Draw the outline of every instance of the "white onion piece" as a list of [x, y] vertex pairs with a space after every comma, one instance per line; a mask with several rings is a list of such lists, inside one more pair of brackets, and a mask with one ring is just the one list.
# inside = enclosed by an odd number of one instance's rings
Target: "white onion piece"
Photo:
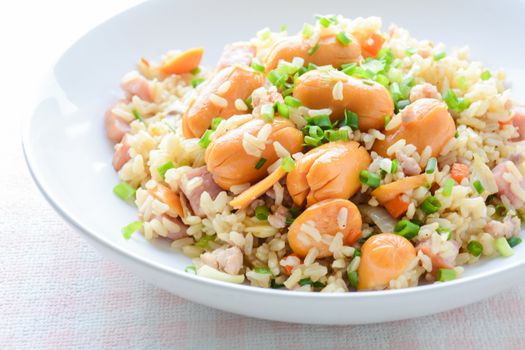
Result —
[[359, 208], [362, 214], [369, 218], [383, 233], [393, 233], [396, 222], [383, 207], [374, 207], [367, 205], [360, 205]]
[[240, 284], [244, 282], [245, 275], [233, 275], [222, 272], [215, 269], [207, 265], [202, 265], [197, 271], [197, 275], [200, 276], [209, 278], [226, 282]]
[[498, 188], [493, 174], [489, 167], [481, 161], [480, 157], [476, 154], [474, 154], [474, 159], [472, 163], [472, 170], [473, 178], [479, 180], [483, 186], [485, 190], [482, 194], [485, 199], [488, 195], [493, 194], [498, 192]]

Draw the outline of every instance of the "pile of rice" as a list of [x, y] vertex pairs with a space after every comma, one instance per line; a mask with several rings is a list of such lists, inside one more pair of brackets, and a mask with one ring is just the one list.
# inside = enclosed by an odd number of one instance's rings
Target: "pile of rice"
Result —
[[[289, 217], [288, 208], [282, 205], [289, 196], [284, 185], [278, 183], [246, 210], [234, 211], [229, 203], [234, 196], [247, 188], [249, 184], [236, 186], [229, 192], [223, 191], [213, 200], [205, 191], [199, 200], [206, 214], [204, 218], [190, 214], [179, 219], [188, 227], [185, 237], [171, 239], [180, 229], [168, 205], [153, 197], [147, 190], [161, 183], [178, 192], [181, 179], [187, 172], [204, 165], [204, 148], [198, 145], [199, 139], [186, 139], [181, 132], [181, 116], [204, 84], [193, 87], [191, 83], [195, 76], [191, 74], [171, 75], [160, 80], [147, 61], [143, 60], [138, 64], [138, 73], [150, 81], [154, 97], [152, 103], [135, 96], [114, 106], [113, 112], [131, 120], [128, 138], [130, 158], [118, 172], [119, 179], [137, 188], [135, 202], [143, 225], [139, 232], [148, 240], [169, 238], [173, 249], [193, 259], [188, 272], [236, 283], [244, 282], [263, 288], [278, 287], [290, 290], [330, 292], [346, 292], [356, 290], [349, 284], [348, 274], [358, 270], [360, 258], [356, 252], [359, 245], [345, 247], [341, 233], [328, 242], [332, 257], [319, 259], [317, 249], [313, 247], [303, 261], [293, 256], [287, 241], [287, 228], [284, 222]], [[452, 112], [458, 133], [445, 147], [438, 159], [438, 170], [426, 176], [441, 187], [450, 176], [451, 166], [457, 162], [471, 164], [471, 174], [453, 187], [451, 196], [443, 196], [439, 189], [433, 194], [443, 204], [436, 214], [426, 215], [418, 208], [431, 189], [421, 187], [403, 196], [410, 203], [406, 218], [421, 221], [421, 230], [412, 241], [414, 245], [424, 241], [431, 242], [432, 251], [453, 260], [456, 272], [461, 275], [464, 265], [477, 262], [480, 258], [469, 253], [467, 246], [472, 239], [483, 244], [483, 256], [497, 255], [493, 241], [500, 236], [509, 237], [520, 234], [520, 221], [512, 207], [500, 223], [509, 225], [505, 230], [491, 229], [497, 209], [483, 194], [478, 194], [472, 185], [473, 180], [492, 176], [490, 169], [514, 154], [524, 154], [525, 142], [508, 142], [519, 134], [512, 123], [507, 123], [513, 103], [505, 84], [505, 74], [501, 71], [493, 72], [487, 81], [479, 78], [486, 69], [481, 63], [470, 61], [468, 48], [457, 49], [437, 61], [433, 55], [444, 51], [444, 45], [413, 39], [406, 30], [391, 25], [385, 35], [384, 47], [389, 48], [401, 64], [397, 69], [405, 76], [412, 76], [417, 84], [429, 83], [437, 87], [438, 95], [452, 88], [472, 103], [462, 112]], [[390, 147], [387, 154], [399, 160], [400, 167], [395, 174], [386, 174], [381, 183], [385, 184], [404, 178], [409, 167], [420, 167], [429, 160], [431, 148], [419, 154], [414, 146], [401, 141]], [[404, 273], [384, 287], [388, 289], [405, 288], [434, 280], [432, 260], [420, 250]], [[371, 151], [374, 141], [386, 138], [380, 130], [361, 131], [349, 129], [350, 139], [360, 142], [371, 153], [372, 162], [368, 170], [374, 173], [391, 168], [391, 159], [382, 157]], [[275, 41], [285, 36], [285, 32], [274, 32], [264, 29], [251, 42], [263, 58]], [[381, 30], [381, 20], [375, 17], [350, 20], [341, 17], [339, 22], [348, 28], [369, 28]], [[305, 125], [304, 116], [320, 112], [302, 107], [289, 118], [300, 128]], [[254, 217], [254, 208], [262, 203], [272, 209], [267, 222]], [[378, 232], [377, 224], [364, 214], [363, 238]], [[229, 259], [241, 254], [241, 270], [228, 273]], [[176, 167], [168, 170], [163, 179], [156, 170], [170, 160]], [[380, 206], [376, 199], [367, 197], [367, 202], [359, 204], [368, 210]], [[198, 76], [206, 80], [211, 73], [202, 69]], [[386, 128], [394, 128], [399, 120], [394, 117]], [[241, 115], [246, 106], [240, 100], [237, 104]], [[524, 169], [520, 169], [513, 181], [520, 181]], [[134, 111], [139, 113], [144, 121], [133, 119]], [[369, 189], [364, 184], [360, 193], [365, 194]], [[171, 52], [161, 59], [165, 60], [177, 52]], [[450, 240], [443, 232], [451, 232]]]

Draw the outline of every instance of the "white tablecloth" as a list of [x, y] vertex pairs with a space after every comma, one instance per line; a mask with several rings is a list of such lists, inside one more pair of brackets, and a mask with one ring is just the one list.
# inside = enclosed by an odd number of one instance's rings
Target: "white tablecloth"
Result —
[[25, 93], [33, 93], [38, 83], [38, 78], [64, 48], [96, 22], [129, 5], [123, 1], [66, 2], [53, 0], [48, 2], [0, 4], [0, 31], [3, 47], [2, 53], [0, 150], [0, 349], [27, 348], [82, 348], [89, 349], [112, 348], [156, 348], [201, 349], [209, 348], [248, 349], [274, 348], [279, 349], [427, 349], [434, 348], [483, 349], [525, 349], [525, 287], [521, 286], [482, 302], [449, 312], [413, 320], [374, 325], [345, 327], [296, 325], [258, 320], [221, 312], [189, 302], [150, 285], [103, 258], [55, 213], [42, 197], [30, 178], [24, 162], [20, 145], [20, 121], [33, 107], [25, 97]]

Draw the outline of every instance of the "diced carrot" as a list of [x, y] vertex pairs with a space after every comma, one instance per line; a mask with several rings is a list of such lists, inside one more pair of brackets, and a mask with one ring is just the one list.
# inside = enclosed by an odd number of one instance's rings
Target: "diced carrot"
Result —
[[384, 42], [384, 39], [381, 34], [377, 33], [372, 33], [371, 35], [360, 42], [361, 47], [362, 51], [363, 58], [371, 57], [376, 58]]
[[[292, 271], [294, 267], [293, 265], [282, 265], [282, 266], [284, 270], [285, 274], [290, 275], [291, 275]], [[301, 263], [301, 259], [295, 254], [293, 254], [293, 253], [283, 257], [281, 260], [285, 260], [289, 257], [291, 256], [296, 257], [299, 261], [299, 263]]]
[[401, 194], [393, 199], [387, 202], [383, 205], [392, 217], [397, 219], [398, 218], [405, 214], [408, 209], [409, 203], [403, 200]]
[[147, 192], [151, 193], [150, 194], [160, 201], [168, 205], [175, 213], [181, 217], [185, 216], [184, 215], [182, 204], [179, 195], [166, 186], [158, 184]]
[[140, 60], [143, 65], [147, 67], [151, 66], [150, 65], [149, 61], [145, 58], [143, 56]]
[[464, 164], [460, 163], [454, 163], [450, 171], [450, 174], [453, 179], [459, 184], [464, 178], [468, 176], [470, 172], [468, 166]]
[[231, 206], [236, 209], [240, 209], [244, 208], [249, 205], [252, 201], [256, 199], [262, 195], [284, 176], [287, 173], [280, 167], [274, 171], [265, 178], [249, 188], [239, 195], [233, 199], [230, 203]]
[[383, 205], [391, 200], [395, 199], [398, 196], [407, 192], [408, 191], [424, 185], [427, 181], [426, 175], [422, 174], [420, 175], [412, 176], [404, 178], [394, 182], [380, 186], [371, 192], [372, 197], [373, 196]]
[[172, 74], [179, 74], [188, 73], [192, 70], [198, 67], [202, 58], [203, 52], [202, 46], [197, 48], [191, 48], [172, 58], [166, 63], [159, 67], [159, 70], [162, 76], [166, 76]]

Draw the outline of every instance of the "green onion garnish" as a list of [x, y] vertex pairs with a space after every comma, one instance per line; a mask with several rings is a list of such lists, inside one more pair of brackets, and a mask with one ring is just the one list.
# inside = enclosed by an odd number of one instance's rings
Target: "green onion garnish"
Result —
[[308, 50], [307, 54], [310, 56], [314, 54], [319, 48], [319, 43], [316, 43], [315, 45]]
[[508, 209], [504, 204], [500, 203], [501, 204], [496, 205], [495, 210], [497, 215], [501, 217], [505, 217], [508, 213]]
[[273, 120], [274, 116], [274, 109], [272, 105], [270, 104], [263, 104], [261, 107], [260, 113], [260, 117], [267, 122], [271, 122]]
[[469, 85], [465, 77], [464, 76], [457, 78], [457, 84], [461, 90], [467, 90]]
[[289, 116], [289, 106], [282, 102], [276, 102], [277, 111], [280, 116], [286, 118], [290, 117]]
[[339, 32], [336, 36], [336, 38], [341, 44], [345, 46], [349, 45], [352, 41], [348, 35], [344, 32]]
[[272, 274], [272, 273], [268, 267], [256, 267], [255, 266], [254, 271], [260, 274]]
[[197, 246], [204, 249], [208, 247], [208, 242], [215, 240], [216, 236], [217, 235], [209, 235], [205, 234], [194, 244]]
[[224, 120], [226, 119], [218, 117], [217, 118], [213, 118], [211, 122], [211, 128], [212, 130], [216, 130], [220, 123]]
[[251, 65], [251, 68], [256, 71], [259, 72], [264, 73], [265, 69], [264, 66], [255, 61], [253, 61]]
[[450, 229], [449, 228], [439, 227], [438, 226], [437, 232], [446, 238], [446, 240], [450, 240], [452, 237], [452, 233]]
[[386, 127], [390, 121], [391, 119], [391, 117], [387, 115], [385, 116], [384, 117], [384, 126]]
[[377, 188], [380, 184], [380, 178], [378, 175], [371, 173], [366, 170], [362, 170], [359, 177], [361, 183], [366, 185], [372, 188]]
[[417, 52], [418, 51], [414, 48], [409, 48], [405, 50], [405, 53], [407, 56], [411, 56]]
[[402, 99], [404, 100], [400, 100], [396, 103], [396, 107], [398, 111], [400, 111], [407, 107], [410, 103], [410, 100], [406, 99]]
[[377, 74], [375, 78], [375, 81], [379, 83], [385, 87], [389, 87], [388, 86], [390, 82], [390, 81], [386, 75], [382, 74]]
[[295, 169], [295, 162], [292, 158], [291, 156], [287, 156], [283, 158], [282, 157], [281, 166], [281, 167], [284, 171], [289, 173]]
[[265, 163], [266, 163], [267, 159], [261, 157], [257, 162], [255, 166], [256, 169], [261, 169]]
[[165, 177], [166, 172], [170, 169], [175, 168], [175, 166], [172, 161], [169, 161], [165, 163], [157, 168], [157, 171], [159, 175], [163, 180]]
[[255, 215], [257, 219], [262, 220], [267, 220], [270, 213], [270, 209], [266, 206], [257, 206], [255, 209]]
[[441, 52], [434, 54], [434, 61], [438, 61], [446, 57], [446, 52]]
[[132, 113], [135, 119], [136, 119], [142, 122], [143, 123], [145, 123], [143, 118], [139, 112], [137, 110], [133, 109], [132, 108]]
[[314, 28], [311, 24], [307, 23], [304, 23], [302, 31], [302, 35], [306, 38], [310, 38], [313, 34], [314, 32]]
[[421, 209], [424, 213], [428, 214], [432, 214], [438, 211], [441, 207], [441, 203], [437, 198], [433, 196], [428, 196], [430, 197], [425, 198], [421, 205]]
[[443, 185], [442, 195], [445, 197], [449, 197], [451, 195], [454, 184], [455, 186], [455, 182], [453, 179], [449, 178], [447, 179], [446, 179]]
[[303, 279], [302, 279], [297, 283], [301, 286], [310, 285], [314, 287], [315, 288], [324, 288], [325, 286], [326, 285], [320, 282], [314, 282], [309, 278], [305, 278]]
[[276, 283], [275, 279], [272, 279], [271, 282], [271, 288], [274, 289], [279, 289], [284, 287], [284, 284], [282, 284]]
[[397, 173], [398, 169], [398, 160], [396, 159], [394, 159], [391, 164], [391, 169], [390, 173], [393, 174]]
[[480, 181], [478, 180], [477, 180], [473, 182], [473, 185], [476, 190], [478, 193], [479, 194], [483, 193], [484, 192], [484, 188]]
[[332, 22], [331, 21], [331, 20], [325, 17], [321, 17], [318, 19], [320, 24], [324, 27], [326, 28], [330, 26]]
[[473, 240], [468, 243], [467, 248], [470, 254], [477, 257], [481, 255], [483, 251], [483, 247], [481, 243], [475, 240]]
[[192, 87], [195, 88], [199, 85], [204, 82], [205, 79], [201, 78], [194, 78], [196, 79], [192, 79], [191, 82]]
[[292, 217], [294, 218], [298, 217], [301, 213], [301, 210], [299, 208], [295, 207], [290, 207], [292, 208], [288, 208], [290, 209], [288, 210]]
[[317, 116], [310, 117], [306, 117], [306, 121], [311, 125], [316, 125], [324, 129], [328, 129], [332, 128], [332, 126], [329, 115], [315, 115]]
[[437, 160], [435, 157], [431, 157], [428, 161], [425, 171], [428, 174], [432, 174], [436, 170], [437, 164]]
[[352, 130], [356, 130], [359, 128], [358, 115], [352, 111], [344, 109], [344, 120], [342, 124], [341, 122], [341, 126], [349, 126]]
[[509, 242], [504, 238], [506, 237], [499, 237], [494, 241], [494, 245], [499, 254], [505, 257], [508, 257], [513, 255], [514, 254], [513, 250], [509, 244]]
[[293, 108], [297, 108], [301, 106], [302, 104], [298, 99], [291, 96], [286, 96], [284, 99], [285, 104]]
[[279, 87], [283, 85], [286, 81], [287, 80], [287, 76], [278, 70], [276, 69], [277, 70], [272, 70], [267, 76], [268, 79], [274, 86]]
[[485, 81], [486, 80], [490, 79], [492, 77], [491, 73], [487, 70], [486, 70], [481, 73], [480, 78]]
[[126, 226], [121, 229], [121, 232], [124, 238], [129, 240], [131, 238], [132, 234], [141, 229], [143, 225], [143, 222], [141, 221], [135, 221]]
[[347, 140], [349, 139], [348, 135], [348, 131], [344, 129], [341, 129], [336, 131], [334, 130], [326, 130], [325, 133], [327, 139], [331, 142], [333, 142], [341, 140]]
[[120, 198], [125, 201], [127, 201], [132, 198], [135, 194], [136, 190], [126, 182], [121, 182], [113, 188], [113, 192]]
[[193, 75], [196, 75], [200, 73], [201, 72], [201, 68], [199, 67], [197, 67], [195, 68], [189, 72]]
[[522, 238], [517, 236], [513, 236], [509, 238], [508, 237], [507, 242], [508, 242], [510, 247], [514, 247], [518, 245], [522, 242]]
[[408, 220], [404, 219], [402, 220], [401, 220], [395, 225], [394, 230], [395, 233], [404, 237], [409, 240], [413, 238], [418, 234], [420, 227], [420, 226]]
[[359, 277], [358, 279], [358, 275], [357, 271], [353, 271], [347, 273], [350, 285], [354, 288], [357, 288]]
[[458, 98], [456, 94], [451, 90], [447, 90], [443, 95], [443, 99], [446, 103], [449, 109], [453, 110], [454, 111], [461, 112], [467, 109], [470, 105], [471, 104], [469, 100], [464, 98]]
[[197, 272], [196, 266], [194, 265], [188, 265], [185, 269], [184, 271], [187, 273], [189, 273], [196, 274]]
[[359, 248], [355, 248], [354, 255], [352, 256], [356, 257], [357, 256], [361, 256], [361, 249]]
[[456, 279], [457, 277], [456, 271], [452, 269], [439, 269], [437, 273], [437, 280], [443, 282], [444, 282]]
[[284, 24], [282, 24], [281, 27], [281, 32], [286, 32], [287, 30], [287, 26]]
[[202, 148], [207, 148], [208, 146], [211, 142], [210, 136], [213, 134], [213, 130], [207, 129], [200, 139], [198, 143]]

